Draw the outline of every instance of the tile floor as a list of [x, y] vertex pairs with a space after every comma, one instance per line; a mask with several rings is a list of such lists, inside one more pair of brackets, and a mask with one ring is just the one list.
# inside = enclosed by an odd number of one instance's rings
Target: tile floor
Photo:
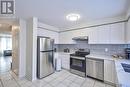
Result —
[[59, 72], [56, 72], [53, 74], [45, 78], [38, 80], [32, 82], [27, 80], [28, 79], [22, 78], [23, 79], [18, 79], [16, 75], [12, 72], [11, 71], [9, 72], [3, 73], [5, 74], [0, 74], [0, 87], [114, 87], [103, 83], [90, 78], [85, 78], [72, 74], [68, 71], [64, 70], [63, 70]]
[[13, 57], [9, 56], [7, 57], [0, 57], [0, 74], [3, 73], [10, 71], [12, 58]]

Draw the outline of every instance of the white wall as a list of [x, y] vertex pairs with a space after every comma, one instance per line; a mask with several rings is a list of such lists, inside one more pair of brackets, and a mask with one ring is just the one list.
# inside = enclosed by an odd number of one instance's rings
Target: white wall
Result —
[[8, 33], [6, 34], [11, 33], [11, 28], [6, 28], [0, 27], [0, 33], [3, 33], [1, 34], [6, 33], [4, 34]]
[[26, 76], [28, 80], [32, 81], [36, 79], [36, 70], [37, 60], [36, 62], [37, 56], [37, 18], [33, 18], [35, 17], [29, 19], [27, 20], [27, 24], [26, 39]]
[[18, 27], [16, 28], [12, 26], [12, 71], [16, 73], [15, 74], [19, 75], [19, 57], [20, 59], [19, 54], [20, 54], [19, 51], [19, 28]]
[[19, 25], [15, 26], [12, 27], [12, 51], [13, 49], [12, 56], [12, 70], [17, 74], [19, 78], [25, 77], [26, 71], [26, 21], [22, 19], [19, 19], [18, 22]]
[[26, 21], [22, 19], [19, 19], [19, 29], [20, 27], [19, 35], [20, 33], [19, 37], [20, 35], [19, 40], [20, 45], [19, 48], [19, 53], [20, 51], [19, 56], [19, 76], [20, 78], [25, 76], [26, 70]]

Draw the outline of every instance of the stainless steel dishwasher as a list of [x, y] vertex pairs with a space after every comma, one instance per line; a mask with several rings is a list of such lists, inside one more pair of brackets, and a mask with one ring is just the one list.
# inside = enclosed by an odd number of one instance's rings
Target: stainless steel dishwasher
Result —
[[86, 58], [86, 75], [90, 77], [92, 77], [96, 79], [102, 80], [103, 82], [104, 78], [104, 60], [102, 59], [90, 58]]

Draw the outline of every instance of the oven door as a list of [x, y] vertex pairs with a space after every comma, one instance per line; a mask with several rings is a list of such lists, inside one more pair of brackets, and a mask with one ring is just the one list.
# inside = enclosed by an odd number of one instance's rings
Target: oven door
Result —
[[79, 57], [71, 56], [70, 59], [70, 68], [76, 70], [83, 72], [86, 72], [86, 67], [85, 58], [83, 57]]

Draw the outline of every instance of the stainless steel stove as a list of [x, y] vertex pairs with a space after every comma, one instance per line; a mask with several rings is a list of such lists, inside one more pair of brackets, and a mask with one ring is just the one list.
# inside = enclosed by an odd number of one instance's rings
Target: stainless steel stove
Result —
[[91, 53], [89, 52], [91, 51], [77, 51], [73, 54], [70, 54], [70, 72], [78, 75], [84, 77], [86, 76], [86, 60], [85, 56]]

